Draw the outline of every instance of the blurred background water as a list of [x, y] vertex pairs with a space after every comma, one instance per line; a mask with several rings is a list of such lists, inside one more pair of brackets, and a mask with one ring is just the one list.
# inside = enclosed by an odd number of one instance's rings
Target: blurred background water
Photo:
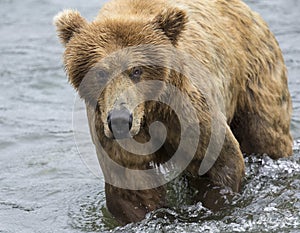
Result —
[[63, 49], [56, 38], [55, 29], [52, 24], [52, 18], [59, 11], [65, 8], [76, 8], [89, 20], [96, 16], [98, 10], [105, 1], [85, 0], [48, 1], [42, 0], [0, 0], [0, 77], [1, 81], [0, 90], [0, 232], [121, 232], [300, 232], [300, 156], [299, 152], [300, 138], [300, 2], [296, 0], [286, 0], [246, 1], [255, 11], [259, 12], [268, 23], [275, 34], [282, 49], [289, 72], [289, 85], [293, 101], [292, 132], [295, 140], [294, 157], [273, 162], [267, 157], [260, 158], [250, 157], [246, 159], [246, 177], [243, 191], [236, 199], [230, 209], [214, 214], [203, 208], [200, 204], [193, 206], [184, 205], [184, 200], [180, 200], [181, 191], [178, 185], [170, 186], [170, 196], [182, 204], [162, 211], [174, 217], [168, 218], [156, 218], [158, 213], [151, 214], [141, 223], [115, 228], [114, 222], [107, 212], [103, 190], [103, 178], [96, 177], [85, 165], [79, 155], [74, 141], [72, 122], [72, 110], [76, 94], [68, 83], [63, 71], [62, 58]]

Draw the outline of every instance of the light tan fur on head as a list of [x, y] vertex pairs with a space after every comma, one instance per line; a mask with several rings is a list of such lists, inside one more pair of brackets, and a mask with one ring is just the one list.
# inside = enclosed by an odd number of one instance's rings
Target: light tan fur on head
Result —
[[[88, 72], [100, 63], [98, 62], [105, 61], [112, 53], [120, 51], [125, 47], [132, 45], [155, 44], [161, 44], [175, 47], [184, 29], [187, 19], [186, 13], [182, 10], [177, 8], [168, 8], [162, 9], [154, 15], [150, 15], [144, 20], [137, 19], [133, 17], [127, 20], [115, 18], [105, 18], [89, 23], [75, 10], [65, 10], [58, 14], [54, 19], [54, 23], [57, 28], [58, 35], [62, 43], [66, 48], [64, 59], [65, 67], [69, 77], [69, 80], [85, 101], [95, 107], [97, 102], [101, 105], [101, 112], [105, 135], [109, 137], [112, 136], [108, 128], [106, 119], [110, 111], [119, 107], [114, 105], [122, 91], [133, 84], [129, 77], [120, 73], [115, 76], [113, 81], [114, 85], [107, 85], [104, 89], [105, 81], [100, 85], [102, 77], [96, 77], [93, 72]], [[133, 49], [129, 52], [122, 52], [116, 55], [118, 58], [112, 58], [105, 68], [106, 70], [115, 71], [120, 67], [125, 65], [127, 70], [132, 68], [132, 63], [140, 63], [140, 65], [149, 62], [144, 59], [146, 54], [145, 47], [143, 53], [135, 52], [139, 49]], [[133, 124], [131, 132], [134, 135], [139, 132], [143, 117], [144, 111], [141, 105], [134, 110], [131, 103], [125, 101], [125, 106], [130, 110], [133, 115]], [[160, 69], [156, 68], [154, 70], [148, 69], [144, 70], [143, 79], [167, 80], [167, 71], [159, 72]], [[152, 57], [154, 55], [147, 55], [156, 61], [160, 58], [162, 66], [167, 58]], [[104, 94], [104, 98], [100, 98], [101, 90]], [[159, 54], [166, 54], [161, 52]]]
[[74, 34], [79, 32], [81, 28], [83, 28], [87, 23], [87, 22], [80, 14], [77, 10], [64, 10], [56, 15], [53, 20], [54, 25], [56, 26], [57, 32], [62, 44], [65, 46], [73, 36]]

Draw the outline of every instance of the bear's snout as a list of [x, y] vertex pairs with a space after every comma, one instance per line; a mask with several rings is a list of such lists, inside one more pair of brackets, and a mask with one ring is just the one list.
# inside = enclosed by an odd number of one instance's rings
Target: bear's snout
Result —
[[108, 126], [110, 131], [112, 132], [114, 139], [120, 139], [129, 138], [130, 136], [130, 131], [132, 127], [133, 116], [128, 109], [123, 107], [122, 109], [115, 109], [109, 112], [107, 119]]

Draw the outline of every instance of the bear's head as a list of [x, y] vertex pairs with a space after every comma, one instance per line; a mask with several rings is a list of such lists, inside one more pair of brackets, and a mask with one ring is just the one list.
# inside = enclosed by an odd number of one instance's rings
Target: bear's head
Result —
[[[149, 97], [163, 95], [165, 82], [177, 86], [182, 82], [177, 79], [171, 79], [171, 68], [170, 59], [175, 55], [171, 50], [176, 47], [187, 22], [187, 17], [184, 11], [174, 8], [164, 10], [153, 17], [144, 18], [138, 17], [104, 17], [89, 23], [76, 10], [66, 10], [58, 14], [54, 20], [61, 43], [65, 46], [64, 60], [65, 68], [71, 83], [88, 105], [94, 107], [100, 120], [102, 133], [109, 139], [138, 135], [146, 115], [150, 110], [146, 100], [143, 104], [141, 100], [149, 99]], [[155, 88], [147, 86], [147, 81], [158, 81]], [[140, 88], [136, 88], [137, 83], [146, 83]]]

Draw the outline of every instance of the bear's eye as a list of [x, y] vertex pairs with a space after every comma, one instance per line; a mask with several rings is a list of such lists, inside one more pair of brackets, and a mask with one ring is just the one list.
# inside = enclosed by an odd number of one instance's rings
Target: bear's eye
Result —
[[98, 70], [97, 73], [97, 77], [102, 78], [106, 78], [108, 76], [108, 72], [104, 70]]
[[134, 67], [132, 70], [131, 74], [130, 75], [131, 78], [137, 80], [135, 79], [139, 79], [143, 72], [141, 67]]

